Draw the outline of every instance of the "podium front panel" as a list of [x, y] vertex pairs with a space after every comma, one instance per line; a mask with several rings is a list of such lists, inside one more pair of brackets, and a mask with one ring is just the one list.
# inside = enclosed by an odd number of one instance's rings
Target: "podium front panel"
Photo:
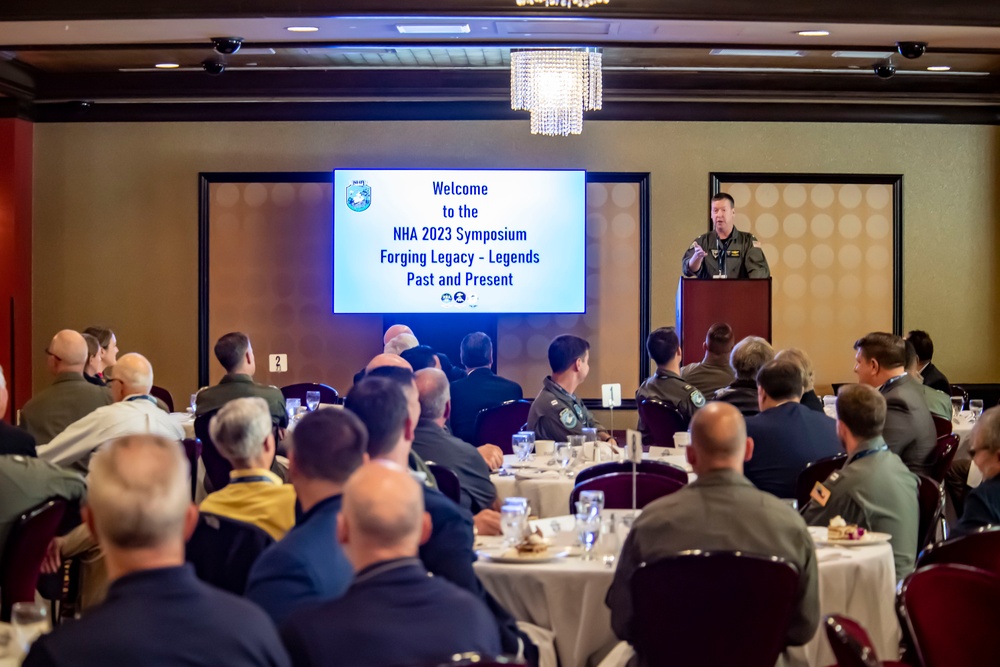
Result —
[[679, 288], [678, 325], [683, 353], [682, 365], [701, 361], [704, 355], [703, 344], [709, 328], [715, 323], [726, 322], [734, 329], [734, 340], [738, 341], [747, 336], [758, 336], [770, 342], [772, 338], [771, 319], [771, 278], [765, 279], [736, 279], [720, 280], [681, 279]]

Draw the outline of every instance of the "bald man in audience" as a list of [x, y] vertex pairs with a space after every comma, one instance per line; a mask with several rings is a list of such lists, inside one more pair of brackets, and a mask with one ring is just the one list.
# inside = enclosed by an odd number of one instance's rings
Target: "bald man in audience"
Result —
[[[785, 636], [786, 646], [803, 645], [813, 637], [819, 624], [819, 595], [815, 545], [802, 518], [787, 504], [770, 494], [756, 489], [743, 474], [743, 464], [753, 455], [753, 440], [747, 437], [744, 419], [735, 406], [714, 401], [695, 413], [691, 425], [692, 446], [686, 449], [688, 460], [698, 478], [683, 489], [646, 505], [628, 535], [606, 602], [611, 610], [612, 627], [619, 638], [629, 642], [633, 638], [631, 576], [642, 563], [651, 563], [687, 550], [736, 551], [782, 558], [797, 568], [799, 579], [796, 601]], [[741, 601], [720, 596], [718, 605], [738, 605]]]
[[268, 403], [261, 397], [248, 397], [232, 400], [225, 404], [211, 420], [209, 425], [210, 437], [221, 455], [233, 466], [228, 485], [208, 495], [201, 503], [201, 511], [252, 524], [264, 530], [276, 540], [282, 539], [295, 523], [295, 488], [270, 471], [277, 450]]
[[63, 330], [56, 334], [46, 350], [48, 371], [54, 378], [53, 384], [34, 395], [22, 408], [20, 425], [34, 437], [38, 446], [47, 444], [67, 427], [95, 410], [112, 402], [110, 395], [104, 388], [88, 383], [83, 375], [88, 353], [87, 345], [81, 334], [72, 330]]
[[[86, 472], [91, 454], [103, 443], [115, 438], [138, 434], [153, 434], [177, 441], [184, 438], [183, 428], [158, 406], [155, 398], [149, 393], [153, 384], [153, 369], [148, 360], [139, 353], [129, 353], [120, 357], [115, 365], [106, 370], [105, 377], [113, 403], [94, 410], [69, 426], [49, 443], [38, 447], [38, 456], [55, 464]], [[106, 390], [87, 384], [102, 392]]]
[[23, 664], [27, 667], [108, 667], [114, 665], [185, 665], [189, 667], [287, 667], [290, 663], [271, 621], [256, 605], [200, 582], [185, 561], [185, 542], [196, 526], [198, 510], [190, 501], [189, 466], [176, 442], [155, 436], [143, 435], [114, 440], [95, 454], [91, 462], [90, 487], [82, 517], [104, 549], [111, 587], [106, 601], [75, 621], [60, 624], [54, 631], [36, 640]]
[[282, 637], [296, 667], [316, 667], [335, 663], [342, 667], [393, 667], [398, 665], [446, 663], [458, 654], [474, 652], [486, 656], [500, 655], [501, 648], [496, 625], [487, 607], [473, 595], [442, 578], [431, 577], [417, 556], [419, 545], [431, 534], [431, 520], [424, 510], [421, 488], [403, 468], [384, 461], [366, 465], [349, 479], [344, 491], [343, 509], [337, 520], [337, 537], [356, 573], [353, 583], [342, 598], [292, 616], [282, 629]]
[[[383, 336], [382, 344], [384, 349], [392, 339], [401, 334], [413, 334], [412, 330], [407, 325], [395, 324], [387, 328]], [[354, 375], [352, 384], [357, 384], [365, 376], [368, 369], [366, 367]], [[398, 356], [398, 353], [394, 353], [393, 356]]]

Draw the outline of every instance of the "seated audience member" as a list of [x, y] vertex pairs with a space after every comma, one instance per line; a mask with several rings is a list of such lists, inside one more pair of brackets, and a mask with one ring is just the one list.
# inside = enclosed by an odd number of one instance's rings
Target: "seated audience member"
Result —
[[9, 455], [19, 455], [29, 457], [36, 457], [35, 438], [25, 430], [8, 425], [3, 419], [8, 407], [9, 395], [2, 366], [0, 366], [0, 456]]
[[88, 358], [83, 371], [84, 378], [91, 384], [103, 387], [107, 385], [103, 377], [103, 371], [105, 367], [101, 361], [102, 349], [97, 338], [92, 335], [84, 332], [82, 335], [87, 344], [88, 352]]
[[401, 333], [388, 341], [385, 345], [383, 351], [386, 354], [393, 354], [402, 355], [402, 353], [418, 346], [419, 342], [415, 336], [411, 333]]
[[29, 432], [39, 446], [47, 444], [68, 426], [100, 407], [110, 404], [113, 400], [105, 389], [87, 383], [82, 374], [87, 360], [87, 345], [81, 334], [72, 330], [63, 330], [56, 334], [46, 350], [48, 371], [55, 378], [52, 385], [34, 395], [22, 408], [20, 426]]
[[718, 390], [709, 400], [720, 401], [732, 404], [746, 417], [753, 416], [759, 412], [756, 377], [761, 367], [772, 360], [775, 354], [773, 349], [767, 341], [760, 337], [749, 336], [737, 343], [731, 354], [731, 364], [736, 374], [736, 380], [726, 387]]
[[451, 407], [450, 424], [452, 432], [459, 438], [470, 443], [475, 443], [475, 422], [480, 411], [501, 405], [506, 402], [523, 399], [523, 391], [519, 384], [494, 374], [491, 368], [493, 361], [493, 345], [488, 335], [480, 331], [466, 335], [463, 339], [460, 350], [462, 364], [467, 368], [467, 375], [451, 384]]
[[[413, 333], [411, 329], [407, 325], [395, 324], [388, 327], [384, 333], [382, 343], [383, 347], [396, 336], [402, 333]], [[352, 386], [360, 381], [366, 375], [366, 369], [363, 369], [354, 375]]]
[[552, 373], [543, 380], [543, 387], [532, 403], [528, 418], [528, 429], [534, 431], [537, 439], [564, 441], [569, 434], [582, 434], [582, 428], [592, 427], [597, 429], [599, 439], [614, 442], [607, 429], [597, 421], [574, 392], [585, 380], [589, 372], [589, 343], [582, 338], [571, 335], [561, 335], [552, 340], [548, 349], [548, 359]]
[[1000, 457], [1000, 407], [993, 407], [983, 412], [976, 422], [971, 435], [971, 446], [969, 451], [973, 462], [982, 473], [983, 481], [980, 485], [968, 493], [960, 521], [953, 532], [955, 536], [967, 534], [981, 527], [989, 525], [1000, 526]]
[[92, 326], [83, 330], [82, 334], [86, 336], [92, 336], [98, 342], [98, 349], [97, 356], [93, 363], [97, 373], [98, 379], [103, 379], [104, 369], [112, 366], [117, 363], [117, 357], [119, 350], [116, 336], [110, 328]]
[[[701, 391], [685, 381], [679, 374], [680, 362], [682, 355], [679, 338], [674, 327], [662, 327], [649, 334], [646, 341], [646, 349], [656, 365], [656, 371], [637, 389], [636, 396], [637, 403], [641, 398], [654, 398], [669, 404], [677, 409], [684, 421], [685, 430], [696, 410], [704, 406], [706, 401]], [[647, 441], [650, 434], [640, 417], [638, 429]]]
[[886, 399], [872, 387], [859, 384], [841, 387], [837, 399], [837, 433], [848, 455], [848, 461], [842, 469], [830, 475], [818, 491], [826, 498], [825, 502], [813, 498], [801, 512], [809, 525], [827, 527], [831, 519], [840, 516], [849, 524], [855, 524], [867, 530], [891, 534], [897, 582], [913, 570], [918, 544], [919, 509], [917, 495], [917, 478], [903, 464], [899, 457], [888, 448], [882, 434], [887, 412]]
[[114, 665], [178, 665], [213, 667], [282, 667], [291, 664], [268, 617], [253, 604], [198, 581], [192, 568], [184, 564], [185, 542], [196, 526], [198, 510], [190, 501], [188, 464], [176, 442], [145, 434], [115, 440], [95, 454], [91, 462], [89, 492], [82, 516], [104, 549], [111, 586], [105, 602], [75, 621], [63, 623], [35, 641], [24, 663], [24, 667], [108, 667]]
[[294, 611], [339, 597], [349, 588], [354, 572], [336, 539], [336, 521], [341, 509], [343, 487], [350, 475], [367, 460], [367, 431], [358, 418], [348, 410], [319, 410], [305, 416], [296, 426], [289, 452], [289, 475], [303, 514], [288, 534], [258, 557], [250, 572], [245, 595], [264, 609], [276, 624], [281, 624]]
[[221, 455], [233, 465], [229, 485], [208, 495], [202, 502], [200, 508], [202, 512], [216, 514], [255, 525], [268, 533], [276, 540], [280, 540], [295, 523], [295, 490], [292, 484], [283, 484], [282, 479], [270, 471], [275, 455], [275, 441], [267, 402], [258, 397], [233, 399], [224, 405], [209, 423], [210, 437]]
[[905, 340], [906, 356], [905, 370], [920, 386], [925, 401], [931, 414], [950, 421], [952, 418], [951, 399], [950, 395], [929, 385], [923, 383], [923, 379], [919, 369], [919, 360], [911, 341]]
[[254, 353], [248, 337], [239, 331], [223, 335], [216, 343], [214, 349], [215, 356], [226, 371], [226, 375], [220, 380], [218, 385], [202, 389], [197, 395], [196, 416], [200, 416], [220, 408], [232, 399], [248, 397], [260, 397], [267, 402], [273, 425], [283, 428], [287, 427], [288, 421], [283, 394], [277, 387], [255, 383], [253, 379], [256, 369]]
[[734, 345], [734, 335], [731, 327], [726, 323], [715, 323], [709, 328], [703, 345], [705, 353], [702, 361], [686, 365], [680, 369], [680, 375], [685, 381], [694, 386], [705, 395], [709, 395], [735, 381], [735, 373], [730, 363], [730, 355]]
[[94, 410], [69, 426], [47, 444], [38, 447], [38, 456], [55, 464], [86, 472], [91, 455], [100, 445], [111, 439], [138, 434], [153, 434], [177, 441], [184, 438], [184, 429], [158, 406], [155, 398], [149, 394], [153, 383], [153, 370], [148, 360], [139, 353], [129, 353], [121, 357], [109, 371], [108, 387], [113, 403]]
[[[531, 664], [536, 664], [538, 650], [518, 629], [513, 618], [483, 587], [471, 567], [476, 558], [473, 548], [473, 518], [470, 513], [434, 489], [423, 486], [423, 505], [431, 520], [431, 535], [419, 548], [419, 556], [428, 571], [469, 591], [485, 602], [492, 612], [500, 629], [503, 652], [517, 655], [523, 649]], [[345, 400], [345, 408], [356, 414], [368, 429], [368, 453], [372, 461], [384, 461], [405, 468], [408, 464], [415, 429], [421, 412], [416, 389], [389, 377], [369, 376], [353, 387]], [[499, 533], [499, 514], [493, 511], [494, 518], [487, 527], [482, 511], [478, 517], [481, 532]]]
[[403, 351], [400, 356], [410, 364], [414, 372], [427, 368], [432, 368], [441, 369], [440, 361], [432, 347], [425, 345], [419, 345]]
[[776, 358], [759, 371], [757, 378], [760, 413], [746, 420], [747, 435], [754, 441], [753, 457], [744, 464], [744, 474], [759, 489], [781, 498], [795, 498], [798, 475], [810, 462], [842, 453], [842, 448], [837, 437], [835, 421], [821, 412], [816, 412], [801, 405], [802, 379], [801, 367], [789, 359]]
[[[819, 622], [819, 599], [817, 566], [814, 543], [803, 520], [791, 507], [772, 495], [758, 490], [742, 475], [743, 463], [753, 454], [753, 442], [747, 437], [743, 418], [734, 406], [722, 403], [710, 403], [695, 414], [691, 424], [692, 446], [686, 449], [688, 458], [698, 479], [678, 491], [646, 506], [628, 534], [606, 601], [611, 610], [612, 629], [620, 639], [631, 641], [633, 609], [630, 578], [639, 566], [689, 550], [736, 551], [783, 558], [799, 570], [797, 601], [786, 634], [786, 645], [803, 645], [814, 636]], [[724, 597], [718, 597], [720, 605], [739, 603]]]
[[437, 362], [442, 371], [448, 376], [450, 382], [454, 382], [461, 379], [465, 378], [467, 370], [452, 363], [447, 354], [440, 352], [436, 352]]
[[344, 489], [343, 509], [337, 520], [337, 538], [357, 574], [343, 597], [293, 615], [282, 629], [282, 637], [296, 667], [336, 664], [345, 667], [393, 667], [406, 664], [428, 664], [449, 662], [454, 655], [473, 652], [488, 656], [498, 655], [501, 651], [497, 625], [483, 602], [445, 579], [431, 576], [417, 556], [419, 545], [431, 532], [430, 518], [424, 511], [421, 487], [400, 467], [384, 462], [366, 464], [350, 478]]
[[86, 489], [83, 477], [76, 472], [64, 469], [42, 460], [22, 455], [0, 455], [0, 555], [4, 550], [8, 534], [21, 514], [51, 499], [60, 498], [73, 502], [82, 499]]
[[432, 462], [450, 469], [458, 476], [461, 489], [461, 505], [475, 514], [485, 509], [496, 509], [497, 492], [490, 478], [491, 467], [500, 468], [503, 460], [501, 452], [495, 465], [488, 464], [482, 455], [471, 445], [448, 433], [445, 426], [450, 410], [449, 382], [446, 375], [438, 369], [426, 368], [416, 372], [415, 377], [421, 412], [414, 434], [413, 449], [425, 462]]
[[920, 383], [905, 372], [905, 343], [901, 337], [886, 333], [869, 333], [855, 343], [856, 357], [855, 373], [861, 383], [874, 387], [886, 398], [887, 406], [884, 428], [881, 433], [890, 450], [899, 456], [910, 470], [919, 474], [927, 474], [929, 470], [928, 460], [934, 449], [937, 435], [931, 414], [924, 399]]
[[934, 344], [927, 332], [919, 330], [912, 330], [907, 335], [907, 340], [914, 346], [918, 359], [918, 369], [922, 378], [922, 383], [926, 385], [950, 395], [950, 383], [946, 377], [932, 362], [934, 350]]
[[799, 403], [812, 410], [823, 413], [824, 409], [822, 400], [816, 395], [814, 381], [815, 375], [812, 362], [803, 350], [796, 348], [787, 348], [776, 353], [775, 359], [789, 360], [798, 365], [803, 373], [803, 393]]

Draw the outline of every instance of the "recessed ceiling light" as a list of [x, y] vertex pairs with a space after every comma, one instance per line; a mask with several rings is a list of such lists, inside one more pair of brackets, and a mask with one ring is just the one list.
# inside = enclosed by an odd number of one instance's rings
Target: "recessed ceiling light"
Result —
[[181, 66], [177, 63], [159, 63], [155, 65], [155, 68], [160, 69], [175, 69]]
[[471, 32], [468, 24], [438, 25], [425, 24], [419, 25], [401, 25], [395, 25], [399, 33], [404, 34], [463, 34]]
[[710, 51], [710, 55], [731, 56], [770, 57], [800, 57], [804, 55], [803, 51], [793, 50], [763, 49], [723, 49], [714, 49]]
[[308, 33], [312, 32], [316, 32], [320, 29], [315, 26], [290, 26], [285, 29], [290, 32]]
[[801, 31], [797, 31], [796, 34], [803, 37], [816, 37], [829, 36], [830, 32], [826, 30], [803, 30]]
[[943, 65], [939, 66], [931, 66], [927, 67], [927, 70], [933, 72], [946, 72], [951, 70], [950, 66]]
[[831, 56], [838, 58], [878, 59], [886, 58], [890, 56], [895, 52], [885, 51], [880, 52], [874, 51], [834, 51]]

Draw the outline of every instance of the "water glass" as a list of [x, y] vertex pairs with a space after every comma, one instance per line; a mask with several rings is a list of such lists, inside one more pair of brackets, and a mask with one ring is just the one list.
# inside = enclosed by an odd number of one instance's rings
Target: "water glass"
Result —
[[556, 442], [554, 446], [554, 457], [556, 461], [562, 469], [564, 474], [566, 473], [572, 458], [572, 449], [569, 442]]
[[512, 437], [512, 449], [516, 457], [518, 462], [525, 462], [530, 455], [533, 443], [529, 441], [527, 435], [524, 433], [515, 433]]
[[529, 452], [528, 459], [532, 458], [532, 452], [534, 451], [535, 441], [536, 439], [535, 432], [531, 430], [523, 430], [517, 434], [524, 437], [530, 446], [528, 450]]
[[199, 394], [195, 393], [190, 395], [190, 402], [189, 413], [196, 414], [197, 398]]
[[964, 405], [964, 401], [963, 397], [959, 396], [957, 397], [951, 397], [952, 413], [952, 419], [955, 423], [959, 420], [960, 414], [963, 409]]
[[580, 493], [579, 498], [580, 512], [583, 513], [599, 515], [604, 508], [605, 500], [604, 492], [600, 490], [587, 490]]
[[976, 421], [982, 413], [984, 409], [984, 404], [983, 400], [979, 399], [973, 399], [969, 401], [970, 410], [971, 410], [973, 414], [973, 421]]
[[592, 427], [586, 427], [581, 429], [585, 442], [598, 442], [597, 429]]
[[583, 560], [591, 560], [593, 548], [596, 544], [601, 532], [601, 520], [599, 516], [584, 513], [580, 513], [575, 515], [578, 536], [580, 543], [584, 548]]
[[514, 506], [520, 509], [520, 510], [525, 517], [529, 516], [530, 507], [527, 498], [511, 496], [503, 500], [503, 505], [507, 505]]
[[26, 654], [35, 640], [40, 636], [51, 631], [51, 626], [48, 611], [46, 604], [35, 602], [19, 602], [12, 605], [11, 620], [17, 642]]
[[290, 422], [294, 420], [297, 412], [301, 406], [301, 399], [295, 398], [288, 398], [285, 402], [286, 413]]
[[521, 508], [516, 505], [506, 504], [501, 508], [501, 529], [505, 544], [509, 547], [513, 547], [520, 542], [524, 534], [524, 527], [526, 523], [526, 518]]
[[311, 412], [315, 411], [318, 407], [320, 403], [320, 391], [306, 391], [306, 401], [308, 409]]

